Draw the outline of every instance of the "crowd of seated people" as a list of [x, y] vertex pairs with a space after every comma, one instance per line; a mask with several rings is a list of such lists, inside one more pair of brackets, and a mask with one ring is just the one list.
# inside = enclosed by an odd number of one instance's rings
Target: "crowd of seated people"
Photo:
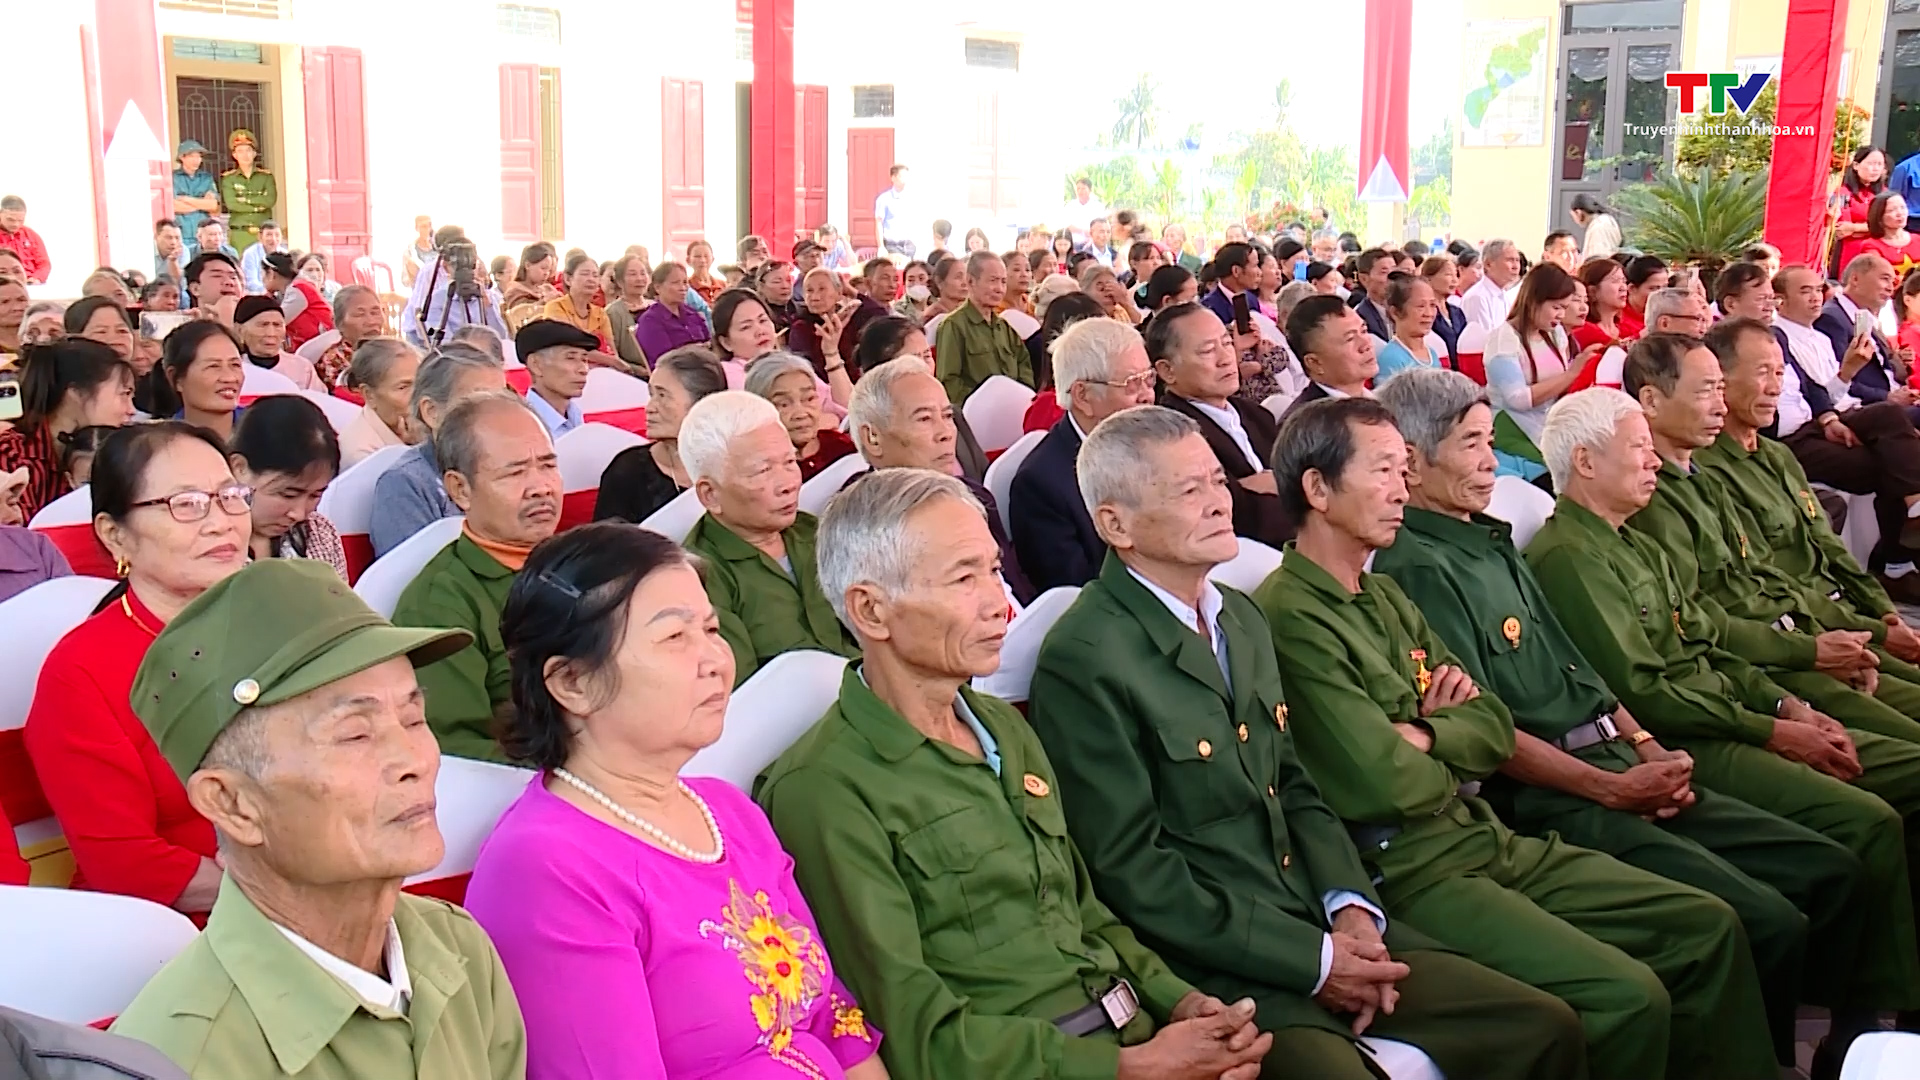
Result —
[[[1913, 868], [1920, 867], [1920, 636], [1900, 616], [1920, 538], [1919, 450], [1900, 351], [1856, 321], [1895, 292], [1868, 253], [1829, 300], [1816, 272], [1743, 259], [1720, 274], [1709, 311], [1700, 276], [1627, 256], [1581, 265], [1563, 236], [1532, 269], [1502, 240], [1480, 261], [1353, 246], [1350, 296], [1282, 280], [1317, 251], [1300, 239], [1229, 241], [1203, 263], [1122, 232], [1123, 267], [1070, 239], [1067, 266], [1033, 281], [1033, 249], [935, 254], [921, 311], [892, 260], [843, 278], [811, 243], [787, 265], [753, 237], [745, 288], [711, 258], [630, 285], [579, 254], [528, 249], [504, 337], [485, 320], [454, 327], [426, 350], [359, 329], [337, 377], [369, 404], [345, 436], [304, 396], [238, 401], [245, 364], [281, 366], [276, 309], [233, 296], [225, 314], [175, 328], [145, 379], [110, 325], [126, 317], [103, 293], [66, 340], [27, 349], [22, 421], [0, 439], [3, 587], [61, 575], [20, 526], [47, 502], [89, 481], [95, 531], [123, 579], [41, 667], [23, 741], [74, 860], [74, 885], [169, 905], [206, 927], [116, 1022], [196, 1075], [378, 1075], [382, 1059], [461, 1076], [1115, 1076], [1116, 1080], [1380, 1076], [1380, 1053], [1422, 1054], [1449, 1077], [1771, 1077], [1794, 1058], [1798, 1007], [1828, 1010], [1814, 1073], [1833, 1077], [1849, 1043], [1890, 1015], [1920, 1030]], [[679, 773], [723, 732], [733, 693], [797, 650], [845, 660], [836, 699], [747, 789]], [[442, 859], [432, 790], [441, 754], [532, 769], [474, 865], [466, 911], [401, 889]], [[382, 619], [352, 594], [339, 533], [316, 506], [345, 466], [404, 445], [373, 486], [372, 546], [384, 556], [436, 520], [463, 518]], [[561, 532], [560, 441], [588, 422], [579, 404], [592, 366], [624, 367], [648, 381], [647, 436], [604, 470], [593, 524]], [[1035, 388], [1027, 447], [993, 479], [963, 407], [993, 375]], [[1042, 636], [1023, 711], [974, 689], [1036, 597], [1077, 589]], [[1862, 567], [1829, 525], [1812, 483], [1872, 496], [1882, 541]], [[1491, 511], [1507, 475], [1558, 493], [1550, 519], [1524, 546]], [[1212, 579], [1253, 540], [1284, 551], [1279, 568], [1248, 593]], [[802, 485], [857, 452], [862, 464], [817, 515], [800, 510]], [[682, 537], [635, 527], [687, 492], [700, 512]], [[176, 419], [129, 425], [144, 389]], [[508, 390], [506, 355], [525, 363], [530, 389]], [[1456, 304], [1464, 261], [1488, 264]], [[103, 429], [90, 463], [66, 451]]]

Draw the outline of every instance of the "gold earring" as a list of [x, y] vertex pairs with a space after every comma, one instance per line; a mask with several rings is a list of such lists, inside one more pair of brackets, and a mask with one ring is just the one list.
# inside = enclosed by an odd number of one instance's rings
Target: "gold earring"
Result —
[[118, 555], [115, 560], [116, 573], [119, 578], [123, 579], [127, 578], [130, 572], [130, 563], [124, 555]]

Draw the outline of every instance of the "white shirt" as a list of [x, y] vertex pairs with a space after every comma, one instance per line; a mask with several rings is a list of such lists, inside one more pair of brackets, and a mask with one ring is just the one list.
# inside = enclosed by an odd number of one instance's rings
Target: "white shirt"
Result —
[[[1781, 317], [1773, 324], [1784, 333], [1791, 354], [1807, 377], [1827, 390], [1837, 412], [1848, 412], [1861, 404], [1839, 377], [1840, 363], [1834, 355], [1831, 341], [1824, 333]], [[1787, 374], [1793, 377], [1797, 388], [1798, 378], [1789, 367]], [[1783, 421], [1780, 432], [1783, 436], [1789, 432]]]
[[[1317, 384], [1327, 397], [1335, 399], [1346, 398], [1352, 396], [1345, 392], [1324, 384]], [[1363, 388], [1363, 393], [1366, 398], [1373, 398], [1372, 390]]]
[[1519, 284], [1504, 289], [1489, 278], [1483, 277], [1460, 297], [1460, 306], [1467, 318], [1468, 326], [1461, 334], [1460, 351], [1468, 353], [1483, 352], [1486, 335], [1505, 322], [1508, 317]]
[[1589, 222], [1585, 231], [1582, 261], [1612, 256], [1619, 248], [1623, 238], [1617, 222], [1610, 214], [1602, 213], [1594, 216]]
[[559, 413], [534, 390], [530, 388], [524, 396], [531, 409], [549, 431], [551, 437], [556, 440], [561, 436], [579, 427], [584, 421], [578, 398], [568, 401], [566, 414]]
[[1798, 376], [1791, 366], [1786, 366], [1783, 373], [1782, 387], [1776, 403], [1776, 437], [1783, 438], [1796, 432], [1812, 420], [1811, 408], [1802, 390]]
[[405, 963], [403, 947], [394, 922], [390, 918], [387, 925], [387, 940], [383, 955], [388, 978], [382, 978], [327, 952], [284, 926], [273, 924], [292, 944], [371, 1007], [406, 1015], [411, 995], [411, 982]]
[[1090, 196], [1089, 201], [1082, 203], [1076, 198], [1068, 200], [1062, 211], [1062, 220], [1077, 241], [1087, 239], [1090, 223], [1096, 218], [1105, 218], [1109, 216], [1108, 208], [1097, 198]]
[[1224, 409], [1189, 399], [1185, 399], [1223, 429], [1241, 450], [1248, 463], [1256, 473], [1264, 471], [1268, 468], [1253, 448], [1238, 414], [1230, 405]]

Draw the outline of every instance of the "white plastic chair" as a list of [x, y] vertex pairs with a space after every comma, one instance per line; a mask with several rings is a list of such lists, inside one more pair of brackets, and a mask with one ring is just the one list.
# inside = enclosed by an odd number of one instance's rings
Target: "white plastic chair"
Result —
[[589, 372], [585, 387], [579, 400], [582, 412], [588, 414], [646, 407], [650, 397], [650, 386], [646, 381], [610, 368], [594, 367]]
[[435, 787], [436, 819], [444, 841], [444, 855], [439, 865], [427, 872], [406, 879], [408, 887], [471, 873], [481, 847], [507, 808], [518, 798], [538, 773], [532, 770], [485, 761], [443, 756]]
[[29, 529], [41, 533], [59, 549], [74, 573], [104, 577], [113, 574], [113, 561], [94, 532], [90, 485], [83, 485], [47, 504], [30, 520]]
[[683, 768], [682, 775], [721, 778], [747, 792], [758, 774], [819, 721], [837, 699], [848, 660], [822, 651], [804, 650], [776, 655], [733, 693], [720, 739], [699, 751]]
[[321, 391], [304, 390], [299, 392], [316, 404], [322, 411], [336, 434], [346, 431], [359, 417], [363, 407]]
[[375, 485], [380, 475], [397, 463], [400, 458], [414, 450], [413, 446], [398, 445], [381, 448], [352, 467], [345, 470], [326, 488], [316, 511], [326, 517], [343, 536], [369, 534]]
[[1861, 566], [1868, 565], [1873, 548], [1878, 544], [1880, 533], [1872, 495], [1855, 495], [1818, 483], [1811, 485], [1816, 492], [1837, 494], [1845, 501], [1846, 513], [1838, 531], [1843, 544]]
[[115, 585], [113, 581], [95, 577], [72, 576], [48, 580], [0, 603], [0, 657], [5, 657], [7, 678], [0, 679], [0, 731], [22, 728], [33, 699], [40, 670], [50, 650], [66, 634], [87, 619], [100, 600]]
[[1361, 1040], [1364, 1046], [1371, 1051], [1377, 1063], [1391, 1080], [1446, 1080], [1443, 1073], [1427, 1054], [1412, 1044], [1383, 1039], [1367, 1038]]
[[1271, 573], [1281, 566], [1283, 555], [1281, 551], [1258, 541], [1243, 537], [1236, 537], [1240, 549], [1234, 559], [1216, 566], [1209, 576], [1215, 582], [1249, 594], [1257, 589]]
[[1080, 592], [1079, 586], [1061, 586], [1046, 591], [1009, 623], [1001, 651], [999, 668], [990, 674], [974, 678], [974, 690], [1011, 702], [1027, 701], [1040, 646], [1053, 625], [1072, 604]]
[[1523, 551], [1539, 529], [1553, 513], [1555, 502], [1553, 497], [1532, 483], [1513, 476], [1501, 476], [1496, 479], [1490, 503], [1486, 512], [1490, 516], [1507, 522], [1512, 528], [1512, 541], [1515, 548]]
[[1001, 313], [1000, 318], [1014, 328], [1024, 342], [1040, 329], [1041, 325], [1040, 321], [1022, 311], [1015, 308], [1008, 308]]
[[598, 489], [602, 475], [615, 456], [627, 449], [646, 444], [647, 440], [624, 429], [589, 421], [561, 436], [554, 444], [565, 492]]
[[821, 514], [832, 497], [842, 490], [853, 477], [868, 470], [870, 465], [856, 452], [834, 462], [812, 478], [803, 483], [798, 496], [798, 504], [800, 510], [816, 517]]
[[698, 499], [694, 488], [688, 488], [639, 524], [643, 527], [664, 535], [678, 543], [684, 543], [691, 530], [705, 512], [705, 508]]
[[1260, 403], [1274, 418], [1278, 422], [1298, 397], [1298, 393], [1294, 392], [1280, 391], [1268, 396]]
[[1920, 1076], [1920, 1035], [1897, 1032], [1873, 1031], [1858, 1036], [1850, 1046], [1843, 1064], [1839, 1080], [1910, 1080]]
[[240, 404], [247, 405], [261, 397], [279, 395], [297, 395], [302, 393], [301, 387], [283, 373], [248, 362], [243, 363], [243, 383], [239, 398]]
[[1046, 435], [1046, 431], [1026, 432], [987, 467], [983, 482], [994, 498], [1003, 529], [1011, 531], [1010, 502], [1011, 483], [1023, 463]]
[[192, 942], [198, 931], [185, 915], [164, 906], [128, 896], [79, 890], [0, 886], [0, 957], [0, 1005], [63, 1022], [83, 1025], [119, 1015], [165, 964]]
[[984, 452], [991, 453], [1008, 448], [1021, 437], [1025, 412], [1036, 396], [1034, 390], [1004, 375], [993, 375], [984, 381], [965, 401], [962, 411], [967, 422]]
[[465, 517], [452, 517], [437, 520], [418, 531], [368, 566], [352, 588], [371, 607], [384, 617], [391, 618], [403, 593], [430, 561], [459, 536]]

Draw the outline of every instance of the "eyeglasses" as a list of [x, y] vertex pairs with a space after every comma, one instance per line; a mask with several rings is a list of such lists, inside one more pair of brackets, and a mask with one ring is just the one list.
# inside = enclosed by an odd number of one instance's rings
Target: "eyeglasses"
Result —
[[1148, 370], [1134, 375], [1122, 380], [1093, 380], [1100, 384], [1111, 388], [1129, 390], [1151, 389], [1155, 385], [1157, 377], [1155, 372]]
[[255, 490], [247, 486], [235, 484], [215, 492], [195, 491], [184, 491], [166, 497], [136, 502], [130, 505], [129, 509], [160, 506], [165, 506], [175, 521], [185, 524], [197, 523], [207, 518], [215, 502], [219, 503], [222, 512], [230, 516], [240, 516], [249, 514]]

